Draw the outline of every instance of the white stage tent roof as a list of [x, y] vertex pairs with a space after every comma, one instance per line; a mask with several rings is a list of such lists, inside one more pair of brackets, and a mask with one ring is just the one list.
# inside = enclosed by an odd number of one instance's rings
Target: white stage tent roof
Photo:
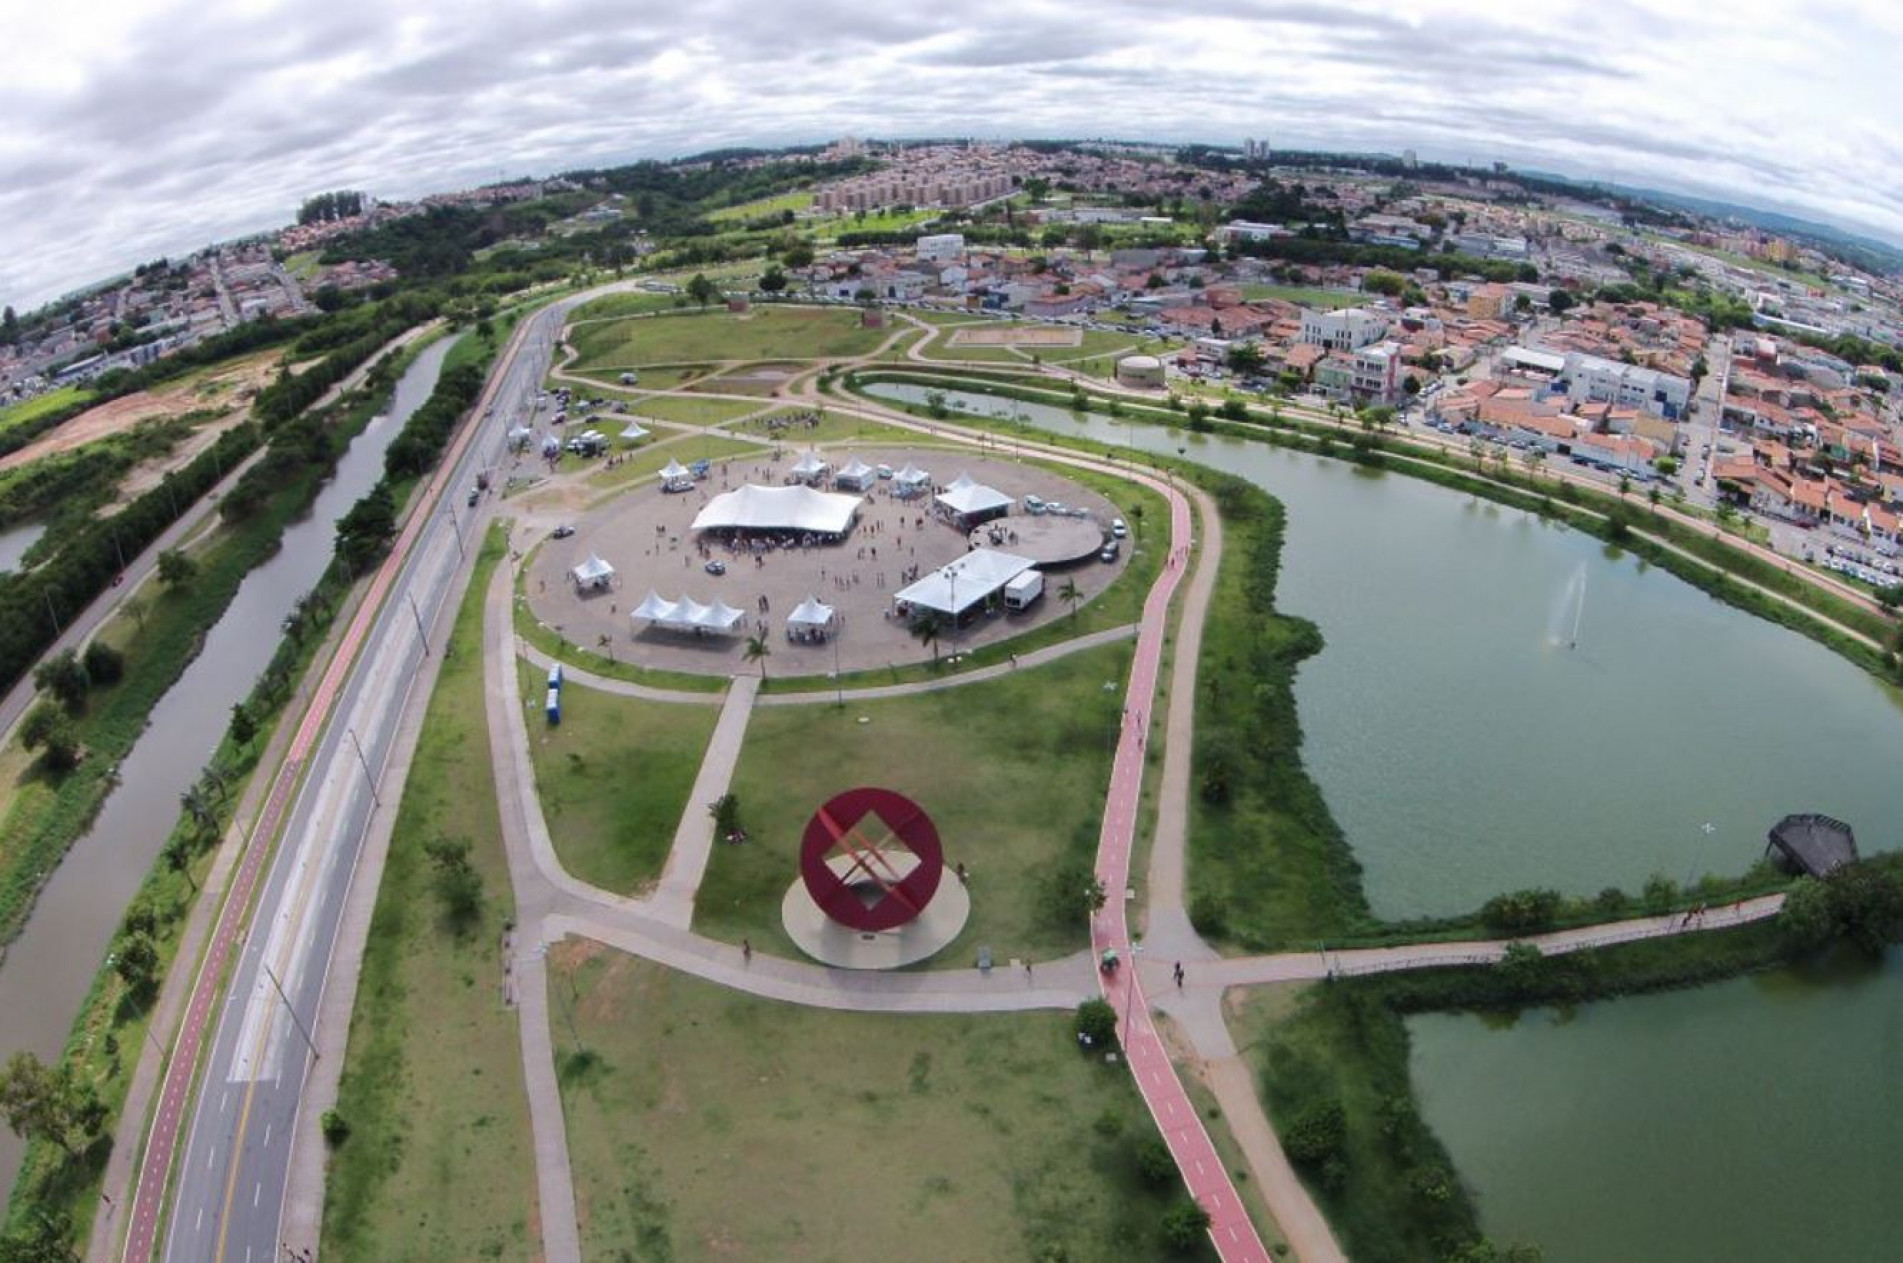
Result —
[[697, 515], [692, 525], [693, 530], [724, 529], [784, 530], [842, 535], [849, 529], [860, 504], [858, 496], [824, 492], [803, 485], [772, 487], [748, 484], [714, 497]]
[[635, 441], [648, 436], [651, 432], [634, 421], [630, 421], [628, 425], [621, 431], [619, 437], [625, 440]]
[[850, 481], [863, 484], [871, 480], [875, 472], [873, 468], [855, 457], [835, 474], [835, 481]]
[[614, 567], [596, 555], [590, 554], [587, 558], [569, 571], [570, 578], [578, 587], [590, 584], [599, 584], [611, 580], [616, 573]]
[[956, 617], [987, 599], [1019, 574], [1034, 567], [1033, 559], [990, 549], [976, 549], [896, 593], [895, 601]]
[[911, 487], [929, 483], [931, 477], [928, 471], [920, 469], [914, 464], [909, 463], [894, 475], [894, 481], [903, 486]]
[[679, 602], [670, 602], [651, 589], [644, 601], [630, 612], [630, 619], [644, 619], [671, 630], [703, 631], [726, 634], [731, 633], [744, 618], [744, 613], [717, 599], [712, 605], [702, 605], [686, 594]]
[[808, 451], [791, 469], [792, 476], [803, 478], [813, 478], [825, 474], [831, 467], [829, 463], [812, 451]]
[[787, 622], [789, 626], [806, 627], [823, 627], [831, 625], [836, 614], [833, 607], [820, 602], [814, 597], [810, 595], [788, 615]]
[[657, 591], [651, 589], [644, 600], [634, 609], [630, 611], [630, 617], [654, 621], [661, 621], [671, 616], [675, 609], [675, 604], [661, 597]]
[[667, 466], [660, 471], [660, 477], [665, 481], [672, 481], [678, 479], [691, 478], [691, 472], [676, 460], [670, 460]]
[[949, 508], [954, 512], [965, 516], [1008, 508], [1014, 503], [1014, 499], [992, 488], [961, 477], [960, 482], [952, 484], [947, 490], [936, 497], [936, 502]]

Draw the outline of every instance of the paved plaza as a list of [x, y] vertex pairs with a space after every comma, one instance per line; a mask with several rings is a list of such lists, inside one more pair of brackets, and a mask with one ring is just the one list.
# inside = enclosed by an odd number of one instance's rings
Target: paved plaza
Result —
[[[879, 480], [863, 498], [856, 526], [842, 543], [744, 553], [730, 550], [719, 538], [696, 539], [689, 524], [713, 496], [745, 484], [782, 485], [803, 452], [789, 447], [776, 457], [764, 451], [714, 463], [710, 476], [689, 492], [670, 494], [647, 482], [577, 520], [572, 537], [547, 541], [530, 560], [525, 588], [532, 613], [571, 642], [594, 651], [606, 635], [616, 657], [659, 669], [728, 675], [756, 669], [742, 658], [747, 636], [764, 633], [771, 648], [768, 675], [822, 675], [836, 668], [847, 672], [928, 660], [933, 651], [891, 613], [893, 595], [910, 581], [962, 556], [972, 547], [963, 530], [934, 516], [930, 495], [900, 501], [889, 480]], [[1123, 507], [1048, 468], [924, 447], [872, 447], [820, 452], [837, 464], [854, 458], [899, 469], [915, 463], [943, 486], [962, 473], [1019, 500], [1028, 494], [1083, 508], [1099, 529], [1126, 513]], [[1094, 559], [1050, 573], [1047, 594], [1027, 612], [978, 615], [940, 635], [939, 654], [1000, 641], [1070, 614], [1054, 590], [1073, 579], [1087, 602], [1103, 591], [1128, 562], [1128, 549], [1112, 564]], [[652, 588], [671, 602], [686, 595], [705, 605], [720, 600], [746, 614], [737, 635], [701, 636], [649, 627], [628, 617]], [[808, 595], [836, 608], [841, 624], [835, 643], [801, 643], [786, 635], [786, 616]], [[615, 583], [602, 591], [577, 594], [567, 572], [592, 554], [616, 568]], [[1006, 552], [1012, 527], [1039, 521], [1019, 513], [1000, 521]], [[706, 572], [709, 560], [725, 564], [724, 576]]]

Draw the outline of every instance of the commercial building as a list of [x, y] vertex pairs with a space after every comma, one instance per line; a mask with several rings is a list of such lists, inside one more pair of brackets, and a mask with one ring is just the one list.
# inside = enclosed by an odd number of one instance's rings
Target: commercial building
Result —
[[1370, 308], [1357, 307], [1333, 311], [1303, 310], [1300, 341], [1333, 350], [1352, 351], [1379, 341], [1388, 334], [1389, 318], [1383, 313]]
[[941, 261], [956, 258], [964, 254], [966, 247], [965, 235], [958, 233], [923, 235], [916, 240], [915, 248], [918, 259], [922, 261]]
[[1693, 386], [1688, 378], [1636, 365], [1575, 352], [1569, 352], [1557, 383], [1574, 403], [1599, 402], [1640, 409], [1671, 419], [1681, 417], [1690, 400]]

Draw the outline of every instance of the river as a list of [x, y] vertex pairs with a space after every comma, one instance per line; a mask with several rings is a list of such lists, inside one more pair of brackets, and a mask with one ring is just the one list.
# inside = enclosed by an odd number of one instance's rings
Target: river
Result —
[[[1302, 667], [1296, 690], [1307, 762], [1363, 864], [1371, 905], [1384, 916], [1466, 909], [1495, 891], [1539, 884], [1585, 893], [1611, 882], [1634, 888], [1650, 873], [1737, 872], [1759, 856], [1767, 826], [1788, 810], [1823, 809], [1857, 824], [1864, 850], [1894, 848], [1903, 792], [1894, 754], [1903, 744], [1900, 696], [1812, 642], [1728, 607], [1583, 535], [1416, 480], [1246, 443], [1018, 404], [1028, 426], [1182, 455], [1252, 480], [1288, 506], [1279, 608], [1317, 621], [1327, 649]], [[1495, 1239], [1536, 1241], [1552, 1263], [1895, 1259], [1903, 1233], [1903, 1204], [1892, 1192], [1903, 1163], [1903, 948], [1881, 968], [1801, 967], [1673, 993], [1530, 1013], [1511, 1025], [1443, 1013], [1410, 1018], [1413, 1076], [1425, 1113], [1478, 1198], [1483, 1226]], [[889, 383], [875, 392], [918, 402], [925, 392]], [[976, 396], [961, 401], [986, 413], [1013, 405]]]
[[[1789, 811], [1820, 810], [1858, 825], [1865, 850], [1894, 848], [1903, 799], [1894, 753], [1903, 746], [1903, 696], [1811, 641], [1725, 605], [1671, 576], [1580, 533], [1418, 480], [1249, 442], [1072, 414], [1062, 408], [1016, 405], [1030, 427], [1168, 452], [1247, 478], [1281, 500], [1289, 513], [1277, 607], [1318, 623], [1327, 648], [1301, 667], [1295, 692], [1305, 733], [1304, 758], [1362, 864], [1369, 905], [1382, 918], [1463, 912], [1497, 892], [1543, 885], [1585, 895], [1615, 884], [1635, 893], [1650, 875], [1738, 874], [1761, 856], [1768, 827]], [[918, 401], [923, 389], [885, 382], [872, 393]], [[1007, 401], [968, 396], [972, 410], [1010, 409]]]
[[44, 533], [46, 525], [39, 522], [28, 522], [0, 531], [0, 572], [10, 571], [16, 568], [24, 554]]
[[[91, 830], [75, 844], [40, 894], [28, 922], [0, 965], [0, 1060], [24, 1049], [48, 1059], [61, 1050], [123, 912], [149, 871], [180, 812], [180, 796], [194, 782], [224, 733], [232, 706], [248, 694], [279, 646], [282, 621], [330, 564], [336, 521], [382, 477], [384, 449], [433, 390], [453, 339], [443, 339], [424, 350], [397, 383], [390, 412], [373, 420], [351, 444], [308, 513], [285, 531], [279, 552], [245, 578], [229, 607], [207, 635], [203, 650], [153, 710], [147, 730], [123, 762], [120, 782], [106, 800]], [[10, 1189], [23, 1149], [13, 1133], [0, 1127], [0, 1179]], [[127, 1074], [138, 1050], [126, 1050]]]

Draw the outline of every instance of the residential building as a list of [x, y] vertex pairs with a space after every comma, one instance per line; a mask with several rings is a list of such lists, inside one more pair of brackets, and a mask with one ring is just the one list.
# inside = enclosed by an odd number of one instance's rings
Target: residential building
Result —
[[1569, 351], [1558, 383], [1575, 403], [1592, 401], [1642, 409], [1672, 419], [1680, 417], [1690, 400], [1692, 391], [1690, 379], [1657, 370]]
[[1321, 346], [1329, 350], [1353, 351], [1380, 341], [1388, 333], [1389, 321], [1385, 313], [1370, 308], [1358, 307], [1333, 311], [1303, 310], [1300, 341]]

